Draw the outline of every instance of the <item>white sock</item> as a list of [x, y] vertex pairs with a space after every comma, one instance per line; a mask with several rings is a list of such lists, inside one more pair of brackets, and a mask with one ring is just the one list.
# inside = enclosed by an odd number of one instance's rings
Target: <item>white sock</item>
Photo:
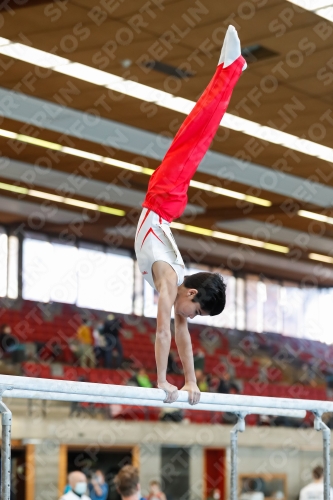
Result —
[[[237, 31], [233, 25], [229, 25], [225, 37], [221, 52], [220, 58], [218, 64], [223, 63], [225, 68], [231, 65], [241, 54], [241, 47], [240, 42]], [[246, 69], [247, 65], [246, 62], [243, 67], [243, 71]]]

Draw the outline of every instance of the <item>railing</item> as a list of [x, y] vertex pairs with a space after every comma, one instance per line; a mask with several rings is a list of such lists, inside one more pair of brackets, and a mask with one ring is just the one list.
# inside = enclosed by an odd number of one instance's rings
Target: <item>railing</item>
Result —
[[[136, 406], [143, 406], [164, 407], [165, 394], [163, 390], [124, 386], [32, 378], [0, 375], [0, 412], [2, 416], [1, 473], [1, 500], [10, 500], [10, 464], [11, 450], [10, 446], [11, 420], [11, 412], [2, 401], [2, 397], [50, 400], [85, 402], [111, 404], [124, 404]], [[231, 432], [231, 467], [230, 500], [237, 500], [237, 461], [238, 433], [245, 430], [245, 416], [250, 414], [282, 416], [296, 418], [304, 418], [306, 410], [314, 413], [315, 417], [314, 426], [316, 430], [323, 432], [324, 464], [324, 500], [330, 500], [330, 430], [322, 420], [322, 414], [326, 412], [333, 412], [333, 402], [234, 395], [207, 393], [202, 393], [200, 403], [191, 407], [187, 402], [188, 394], [180, 390], [178, 400], [170, 406], [174, 408], [235, 413], [239, 419]]]

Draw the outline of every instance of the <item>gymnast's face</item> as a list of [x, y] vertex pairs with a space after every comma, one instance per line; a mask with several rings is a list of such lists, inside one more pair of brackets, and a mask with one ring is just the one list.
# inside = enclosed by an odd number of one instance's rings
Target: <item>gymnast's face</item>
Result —
[[178, 288], [178, 294], [174, 305], [175, 313], [186, 318], [192, 319], [198, 315], [204, 316], [209, 315], [201, 308], [200, 303], [192, 301], [197, 293], [198, 293], [196, 289], [189, 289], [182, 286]]

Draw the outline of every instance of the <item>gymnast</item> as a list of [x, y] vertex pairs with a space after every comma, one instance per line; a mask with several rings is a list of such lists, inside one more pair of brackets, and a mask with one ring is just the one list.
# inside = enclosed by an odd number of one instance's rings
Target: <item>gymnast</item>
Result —
[[155, 349], [158, 383], [158, 387], [166, 392], [166, 403], [177, 401], [178, 393], [177, 387], [169, 383], [166, 378], [168, 358], [171, 340], [170, 321], [172, 308], [174, 305], [175, 329], [175, 340], [184, 371], [185, 384], [182, 390], [188, 391], [189, 403], [193, 405], [200, 401], [200, 392], [195, 379], [192, 345], [186, 318], [193, 318], [197, 315], [212, 316], [220, 314], [225, 306], [225, 294], [226, 286], [221, 275], [217, 273], [201, 272], [184, 277], [185, 265], [170, 229], [170, 223], [182, 215], [187, 203], [187, 193], [190, 182], [209, 147], [229, 103], [233, 89], [247, 64], [241, 54], [240, 43], [237, 32], [233, 26], [229, 26], [225, 38], [215, 74], [189, 115], [185, 119], [160, 165], [152, 175], [144, 202], [135, 237], [135, 250], [140, 271], [147, 282], [159, 292]]

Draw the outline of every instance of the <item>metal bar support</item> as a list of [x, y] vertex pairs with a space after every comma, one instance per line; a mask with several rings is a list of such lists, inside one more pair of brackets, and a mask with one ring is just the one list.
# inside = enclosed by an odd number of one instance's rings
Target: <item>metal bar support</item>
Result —
[[237, 414], [238, 420], [236, 424], [230, 432], [230, 439], [231, 447], [230, 445], [231, 454], [230, 459], [231, 463], [230, 490], [230, 500], [237, 500], [238, 496], [238, 471], [237, 473], [238, 465], [238, 432], [245, 432], [245, 421], [244, 419], [247, 414], [246, 412], [242, 412]]
[[2, 433], [1, 456], [1, 500], [10, 500], [11, 480], [11, 435], [12, 413], [4, 403], [0, 399], [0, 409], [2, 425]]
[[331, 431], [329, 427], [322, 421], [322, 412], [313, 412], [315, 417], [314, 424], [314, 428], [318, 431], [322, 431], [323, 441], [323, 458], [324, 480], [324, 500], [330, 500], [330, 493], [331, 489], [330, 478], [330, 451]]

